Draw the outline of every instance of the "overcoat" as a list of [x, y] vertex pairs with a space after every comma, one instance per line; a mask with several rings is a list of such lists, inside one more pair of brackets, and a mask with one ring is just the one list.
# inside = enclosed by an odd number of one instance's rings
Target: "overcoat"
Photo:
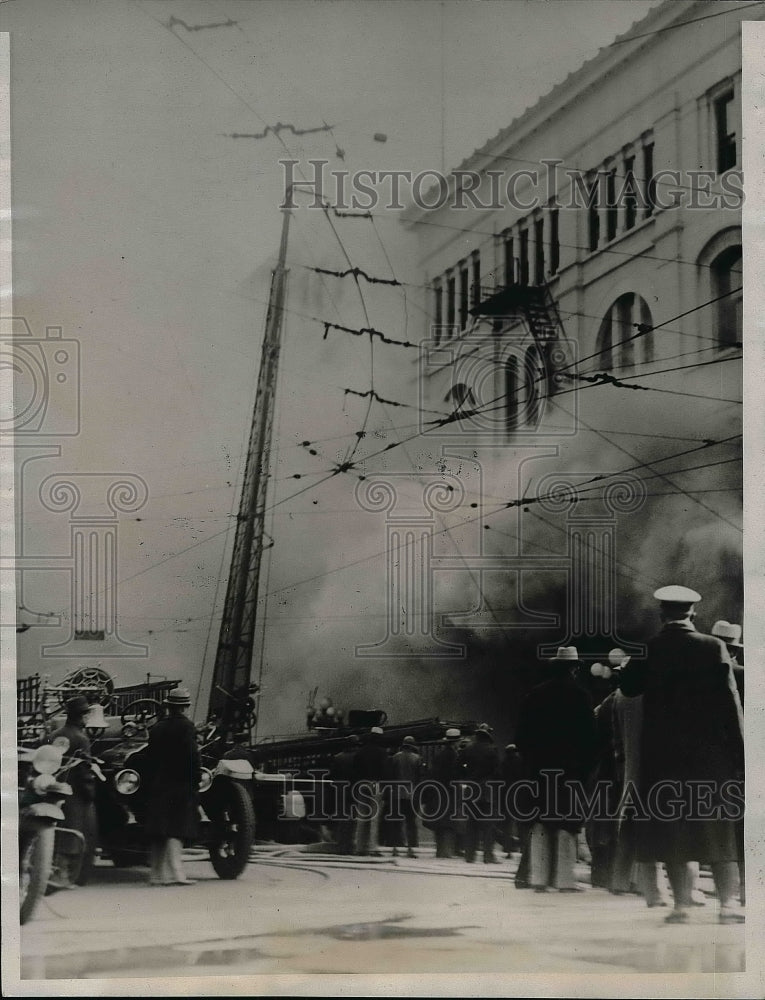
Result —
[[198, 789], [201, 776], [201, 769], [195, 727], [189, 719], [181, 715], [171, 715], [156, 724], [150, 731], [144, 773], [149, 783], [149, 790], [146, 832], [149, 839], [162, 840], [169, 838], [191, 841], [198, 835], [199, 823], [198, 806], [199, 802]]
[[735, 823], [741, 819], [744, 769], [742, 709], [727, 651], [721, 640], [697, 632], [690, 621], [671, 621], [648, 643], [646, 660], [631, 660], [621, 672], [620, 687], [627, 697], [643, 694], [643, 717], [640, 754], [639, 807], [647, 815], [638, 821], [640, 826], [638, 856], [640, 860], [717, 862], [739, 860]]
[[594, 715], [588, 695], [566, 671], [556, 675], [532, 690], [521, 704], [516, 732], [516, 743], [525, 765], [527, 777], [538, 784], [539, 793], [536, 800], [540, 820], [554, 827], [576, 832], [581, 828], [583, 817], [571, 790], [572, 783], [583, 786], [596, 762], [597, 740]]

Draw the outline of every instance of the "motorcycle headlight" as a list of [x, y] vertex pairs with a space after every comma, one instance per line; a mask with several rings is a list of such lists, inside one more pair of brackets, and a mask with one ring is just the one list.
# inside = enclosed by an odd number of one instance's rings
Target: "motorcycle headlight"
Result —
[[212, 783], [213, 777], [212, 771], [206, 768], [201, 768], [201, 777], [198, 788], [198, 792], [202, 793], [208, 790]]
[[137, 771], [127, 768], [117, 773], [114, 780], [116, 789], [120, 794], [128, 795], [133, 794], [137, 791], [140, 786], [140, 777]]
[[49, 773], [40, 773], [33, 779], [32, 786], [35, 792], [40, 795], [44, 795], [47, 790], [52, 786], [56, 784], [56, 780], [54, 775]]
[[62, 765], [63, 749], [60, 747], [55, 747], [51, 745], [44, 745], [37, 749], [32, 759], [32, 765], [35, 771], [42, 775], [43, 774], [51, 775], [58, 771]]

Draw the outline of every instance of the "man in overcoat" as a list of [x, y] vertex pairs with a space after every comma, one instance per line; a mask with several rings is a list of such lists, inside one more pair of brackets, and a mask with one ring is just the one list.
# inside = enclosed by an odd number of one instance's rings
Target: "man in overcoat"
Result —
[[574, 670], [580, 663], [577, 649], [573, 646], [559, 648], [555, 657], [546, 664], [547, 679], [532, 690], [521, 704], [516, 732], [516, 743], [523, 759], [528, 777], [538, 788], [536, 799], [537, 817], [531, 828], [529, 843], [529, 884], [539, 891], [546, 891], [550, 888], [562, 891], [576, 891], [578, 887], [574, 876], [577, 836], [583, 824], [583, 817], [574, 792], [583, 786], [596, 762], [597, 740], [594, 717], [588, 693], [575, 681]]
[[[65, 825], [81, 833], [84, 839], [84, 847], [76, 882], [81, 885], [88, 880], [98, 844], [98, 826], [95, 803], [95, 777], [88, 762], [91, 758], [91, 742], [86, 730], [86, 721], [92, 707], [85, 696], [77, 695], [66, 702], [66, 720], [64, 725], [50, 734], [50, 743], [63, 738], [67, 740], [66, 758], [80, 758], [82, 763], [71, 768], [65, 780], [72, 786], [72, 795], [66, 798], [64, 805]], [[77, 866], [76, 855], [67, 855], [68, 871], [60, 870], [58, 874], [61, 881], [56, 883], [58, 888], [72, 888], [69, 875]]]
[[738, 863], [741, 849], [737, 831], [743, 813], [743, 725], [742, 710], [727, 650], [720, 639], [697, 632], [693, 624], [694, 608], [701, 595], [685, 587], [669, 586], [653, 593], [659, 602], [662, 630], [649, 642], [645, 661], [631, 660], [621, 671], [620, 686], [627, 697], [643, 694], [643, 706], [639, 798], [648, 818], [640, 822], [638, 857], [641, 861], [665, 861], [674, 897], [674, 909], [666, 921], [680, 923], [689, 920], [693, 880], [693, 861], [711, 865], [720, 907], [719, 920], [724, 923], [743, 921], [743, 913], [730, 905], [738, 889]]
[[149, 785], [146, 831], [151, 843], [151, 864], [150, 885], [189, 885], [195, 883], [183, 872], [182, 851], [184, 841], [192, 841], [199, 833], [199, 802], [198, 789], [201, 778], [201, 767], [195, 725], [184, 715], [192, 700], [185, 689], [177, 688], [169, 692], [166, 699], [168, 715], [150, 730], [145, 772]]

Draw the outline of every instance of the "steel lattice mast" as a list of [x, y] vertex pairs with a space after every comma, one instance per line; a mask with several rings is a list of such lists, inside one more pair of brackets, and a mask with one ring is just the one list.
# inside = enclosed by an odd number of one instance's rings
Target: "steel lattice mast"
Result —
[[278, 261], [272, 276], [258, 381], [233, 550], [209, 700], [209, 713], [220, 718], [225, 732], [251, 729], [254, 716], [250, 689], [266, 506], [276, 390], [287, 276], [286, 259], [288, 233], [292, 196], [288, 187], [285, 203]]

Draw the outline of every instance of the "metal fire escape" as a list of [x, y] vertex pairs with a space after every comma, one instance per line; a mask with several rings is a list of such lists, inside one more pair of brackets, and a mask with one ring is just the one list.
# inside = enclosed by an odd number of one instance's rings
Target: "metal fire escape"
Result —
[[547, 284], [529, 284], [520, 280], [520, 262], [514, 260], [513, 279], [511, 283], [488, 289], [481, 289], [481, 298], [469, 311], [471, 315], [492, 319], [498, 324], [504, 319], [509, 320], [520, 318], [524, 320], [542, 356], [549, 360], [551, 345], [565, 343], [565, 332], [556, 303]]
[[[258, 381], [230, 570], [209, 698], [209, 716], [216, 719], [224, 736], [246, 737], [254, 727], [257, 685], [251, 682], [261, 559], [264, 548], [264, 529], [269, 476], [271, 444], [287, 275], [286, 256], [290, 209], [284, 206], [279, 258], [272, 277]], [[285, 204], [292, 202], [288, 192]]]

